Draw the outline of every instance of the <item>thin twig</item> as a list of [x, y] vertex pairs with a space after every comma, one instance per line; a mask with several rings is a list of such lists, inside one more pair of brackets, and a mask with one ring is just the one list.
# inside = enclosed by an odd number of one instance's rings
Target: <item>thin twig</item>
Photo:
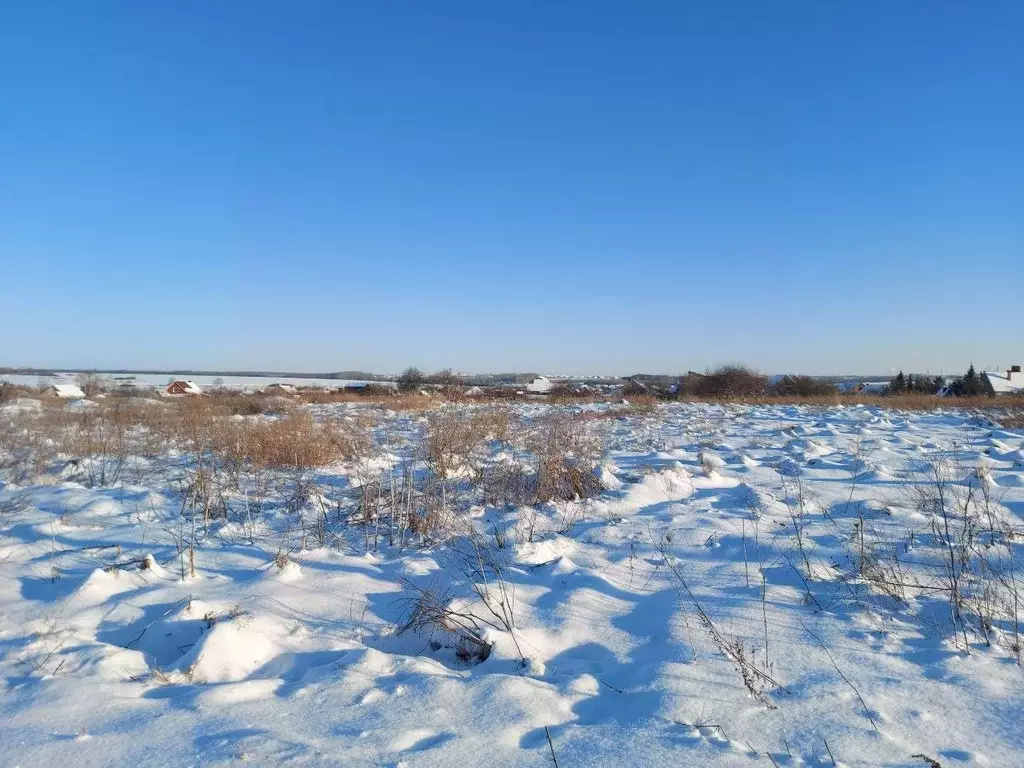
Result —
[[598, 681], [604, 685], [612, 690], [617, 692], [621, 694], [623, 693], [623, 689], [614, 686], [610, 684], [601, 678], [597, 678]]
[[178, 607], [182, 604], [190, 602], [193, 599], [191, 593], [188, 597], [180, 599], [174, 603], [166, 610], [143, 627], [139, 634], [122, 647], [129, 649], [136, 643], [141, 640], [150, 627], [173, 612]]
[[825, 746], [833, 765], [836, 767], [837, 763], [830, 749], [826, 739], [823, 736], [823, 739]]
[[544, 728], [548, 743], [553, 763], [555, 768], [558, 768], [558, 764], [551, 736], [549, 729], [547, 725], [545, 725]]
[[801, 623], [804, 629], [820, 646], [832, 664], [836, 671], [847, 685], [852, 689], [858, 698], [864, 710], [865, 715], [873, 727], [876, 732], [879, 730], [871, 715], [870, 710], [859, 691], [841, 670], [823, 640], [816, 634], [807, 627]]

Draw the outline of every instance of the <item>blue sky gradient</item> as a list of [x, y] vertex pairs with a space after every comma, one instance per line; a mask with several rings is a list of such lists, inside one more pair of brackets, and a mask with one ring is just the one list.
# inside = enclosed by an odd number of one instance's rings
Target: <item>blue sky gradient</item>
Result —
[[740, 360], [770, 372], [954, 371], [1024, 362], [1024, 2], [428, 2], [193, 2], [7, 2], [0, 10], [0, 365], [394, 371], [405, 367], [597, 373], [672, 372]]

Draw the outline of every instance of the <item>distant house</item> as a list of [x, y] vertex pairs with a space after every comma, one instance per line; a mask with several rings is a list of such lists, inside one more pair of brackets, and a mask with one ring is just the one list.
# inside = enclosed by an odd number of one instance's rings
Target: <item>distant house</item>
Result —
[[886, 381], [881, 382], [861, 382], [853, 386], [846, 390], [846, 394], [855, 395], [861, 394], [866, 395], [884, 395], [888, 393], [890, 388], [890, 383]]
[[263, 391], [268, 394], [286, 395], [295, 394], [297, 391], [296, 387], [292, 385], [284, 383], [276, 383], [276, 382], [268, 385]]
[[650, 386], [636, 377], [630, 377], [626, 379], [626, 383], [622, 390], [628, 394], [646, 394], [650, 391]]
[[175, 380], [169, 384], [166, 390], [166, 394], [171, 395], [201, 395], [202, 391], [194, 382], [186, 380]]
[[86, 396], [84, 391], [76, 385], [70, 384], [53, 384], [50, 390], [49, 394], [55, 397], [63, 399], [84, 399]]
[[1020, 365], [1015, 365], [1005, 372], [985, 372], [981, 374], [981, 380], [986, 392], [991, 395], [1005, 395], [1024, 394], [1024, 374]]
[[548, 393], [554, 388], [554, 384], [547, 378], [543, 376], [538, 376], [528, 382], [525, 388], [527, 392], [538, 394], [544, 394]]

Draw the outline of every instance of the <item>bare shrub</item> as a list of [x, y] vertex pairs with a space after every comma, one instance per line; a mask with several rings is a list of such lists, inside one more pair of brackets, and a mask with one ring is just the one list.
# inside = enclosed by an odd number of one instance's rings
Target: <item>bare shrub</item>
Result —
[[364, 403], [370, 401], [385, 402], [389, 405], [395, 405], [400, 396], [395, 388], [387, 385], [371, 383], [361, 387], [348, 387], [333, 389], [328, 389], [317, 386], [304, 387], [296, 393], [295, 399], [302, 403], [317, 405], [339, 403]]
[[700, 464], [702, 473], [704, 476], [709, 477], [713, 476], [717, 471], [717, 465], [710, 454], [706, 454], [703, 450], [698, 453], [698, 460]]
[[19, 398], [37, 394], [30, 387], [14, 384], [5, 380], [0, 380], [0, 404], [12, 401]]
[[409, 367], [402, 372], [397, 381], [399, 389], [404, 392], [409, 392], [416, 391], [426, 383], [426, 376], [421, 370], [415, 367]]
[[735, 364], [721, 366], [704, 374], [689, 374], [682, 382], [682, 388], [686, 394], [700, 397], [723, 398], [744, 398], [764, 396], [767, 383], [767, 377], [744, 366]]
[[34, 411], [18, 411], [3, 409], [0, 413], [0, 472], [7, 481], [17, 484], [24, 484], [43, 474], [56, 460], [57, 448], [51, 437], [51, 428], [46, 423], [46, 418], [43, 413]]
[[972, 636], [988, 645], [1004, 643], [1021, 662], [1019, 570], [1014, 548], [1019, 535], [1015, 520], [1005, 512], [995, 497], [985, 467], [972, 467], [967, 462], [970, 455], [954, 446], [952, 450], [931, 457], [909, 475], [902, 503], [923, 514], [929, 520], [929, 529], [923, 533], [910, 532], [915, 547], [914, 566], [877, 575], [869, 569], [865, 575], [880, 589], [886, 588], [907, 596], [945, 594], [953, 640], [965, 652], [970, 652]]
[[341, 444], [335, 437], [336, 428], [334, 424], [317, 422], [305, 411], [295, 411], [281, 419], [260, 421], [245, 424], [241, 431], [249, 431], [248, 438], [243, 444], [252, 452], [245, 458], [272, 468], [303, 470], [323, 466], [342, 458]]
[[628, 400], [629, 410], [632, 415], [650, 413], [654, 411], [658, 403], [658, 398], [651, 394], [643, 393], [629, 396]]
[[[777, 469], [783, 492], [782, 501], [787, 510], [792, 526], [795, 545], [804, 564], [805, 578], [809, 580], [814, 578], [809, 551], [813, 545], [813, 540], [806, 532], [809, 514], [819, 508], [811, 497], [811, 493], [804, 480], [802, 468], [794, 462], [785, 461]], [[808, 598], [813, 598], [808, 589]]]
[[457, 408], [445, 408], [428, 415], [424, 446], [425, 459], [436, 477], [443, 481], [447, 480], [462, 470], [470, 470], [472, 456], [485, 440], [485, 424]]
[[599, 462], [602, 448], [600, 442], [586, 424], [577, 420], [570, 414], [556, 412], [548, 415], [539, 420], [527, 436], [526, 447], [531, 456], [534, 473], [532, 488], [532, 502], [539, 503], [555, 500], [570, 501], [594, 496], [604, 490], [595, 472]]
[[77, 375], [75, 379], [78, 386], [87, 397], [91, 397], [103, 391], [103, 380], [96, 372], [82, 372]]
[[508, 442], [514, 425], [512, 413], [508, 407], [499, 405], [475, 410], [472, 415], [476, 430], [484, 440], [503, 442]]
[[220, 395], [216, 398], [215, 405], [232, 415], [252, 416], [259, 415], [280, 415], [286, 413], [291, 406], [286, 397], [260, 394], [235, 394], [229, 393]]
[[87, 486], [105, 486], [117, 483], [121, 478], [133, 449], [133, 431], [143, 420], [144, 411], [124, 401], [115, 401], [113, 406], [101, 406], [74, 411], [60, 410], [54, 433], [60, 453], [72, 457], [78, 467], [78, 475]]
[[292, 562], [291, 559], [290, 554], [286, 549], [279, 548], [276, 553], [273, 562], [276, 567], [280, 570], [284, 569]]
[[756, 700], [770, 709], [777, 708], [765, 694], [766, 687], [787, 691], [784, 687], [773, 678], [771, 665], [766, 660], [764, 665], [758, 663], [756, 653], [746, 648], [740, 637], [728, 638], [714, 622], [693, 593], [675, 560], [668, 551], [669, 539], [664, 539], [656, 544], [664, 562], [678, 583], [683, 594], [695, 610], [699, 623], [707, 632], [713, 644], [732, 664], [741, 678], [745, 688]]
[[404, 599], [404, 617], [399, 625], [398, 634], [412, 631], [426, 638], [434, 650], [445, 648], [454, 649], [457, 657], [468, 663], [484, 661], [490, 656], [491, 645], [483, 640], [484, 623], [473, 614], [467, 601], [456, 599], [452, 593], [452, 587], [439, 584], [431, 587], [420, 587], [407, 580], [403, 580], [407, 595]]
[[804, 375], [786, 375], [769, 385], [766, 390], [769, 395], [785, 397], [806, 397], [833, 396], [838, 394], [837, 388], [831, 382]]

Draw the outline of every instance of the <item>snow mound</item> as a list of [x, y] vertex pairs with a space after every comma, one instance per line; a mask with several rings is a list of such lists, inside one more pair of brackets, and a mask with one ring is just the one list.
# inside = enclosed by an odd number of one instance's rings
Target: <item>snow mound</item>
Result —
[[151, 553], [147, 553], [144, 557], [140, 569], [146, 571], [159, 578], [167, 578], [169, 575], [167, 570], [157, 562], [155, 558]]
[[790, 451], [796, 453], [801, 453], [813, 456], [824, 456], [832, 453], [832, 449], [822, 445], [821, 443], [812, 439], [800, 439], [790, 441], [789, 446]]
[[1000, 487], [1007, 487], [1020, 488], [1024, 487], [1024, 473], [1019, 473], [1016, 472], [1004, 474], [995, 481]]
[[114, 595], [127, 590], [133, 587], [128, 578], [123, 577], [118, 571], [108, 572], [99, 568], [93, 570], [90, 574], [74, 593], [74, 598], [77, 603], [90, 605], [101, 603]]
[[174, 667], [196, 683], [238, 682], [246, 679], [280, 652], [286, 632], [279, 623], [269, 618], [244, 615], [231, 620], [218, 621]]
[[624, 494], [622, 507], [634, 513], [640, 508], [670, 500], [680, 500], [691, 496], [694, 492], [694, 483], [689, 473], [682, 466], [678, 466], [646, 476], [643, 480], [629, 487]]
[[118, 504], [112, 500], [106, 497], [94, 499], [81, 508], [80, 513], [85, 516], [110, 516], [119, 514], [121, 510]]
[[283, 582], [292, 582], [302, 579], [302, 574], [301, 567], [294, 561], [290, 560], [282, 567], [278, 567], [275, 563], [268, 571], [269, 576], [275, 580]]
[[65, 665], [64, 669], [74, 673], [77, 677], [92, 677], [111, 682], [120, 682], [130, 677], [141, 678], [151, 670], [142, 651], [127, 649], [103, 643], [85, 644], [74, 649], [70, 653], [72, 660], [70, 664]]
[[564, 559], [571, 563], [572, 561], [566, 557], [566, 553], [570, 552], [574, 549], [572, 539], [560, 536], [556, 536], [539, 542], [525, 543], [518, 545], [517, 552], [517, 558], [519, 562], [528, 565], [538, 565], [555, 562]]
[[622, 488], [624, 484], [605, 466], [600, 466], [595, 469], [594, 473], [603, 488], [610, 490], [618, 490]]
[[702, 464], [714, 468], [721, 468], [726, 465], [726, 461], [721, 457], [716, 454], [705, 452], [701, 452], [699, 458]]
[[893, 474], [883, 465], [878, 465], [858, 476], [859, 483], [870, 483], [874, 482], [881, 483], [890, 482], [894, 480]]
[[564, 556], [560, 556], [553, 565], [550, 573], [557, 575], [563, 575], [575, 572], [578, 568], [572, 560]]

